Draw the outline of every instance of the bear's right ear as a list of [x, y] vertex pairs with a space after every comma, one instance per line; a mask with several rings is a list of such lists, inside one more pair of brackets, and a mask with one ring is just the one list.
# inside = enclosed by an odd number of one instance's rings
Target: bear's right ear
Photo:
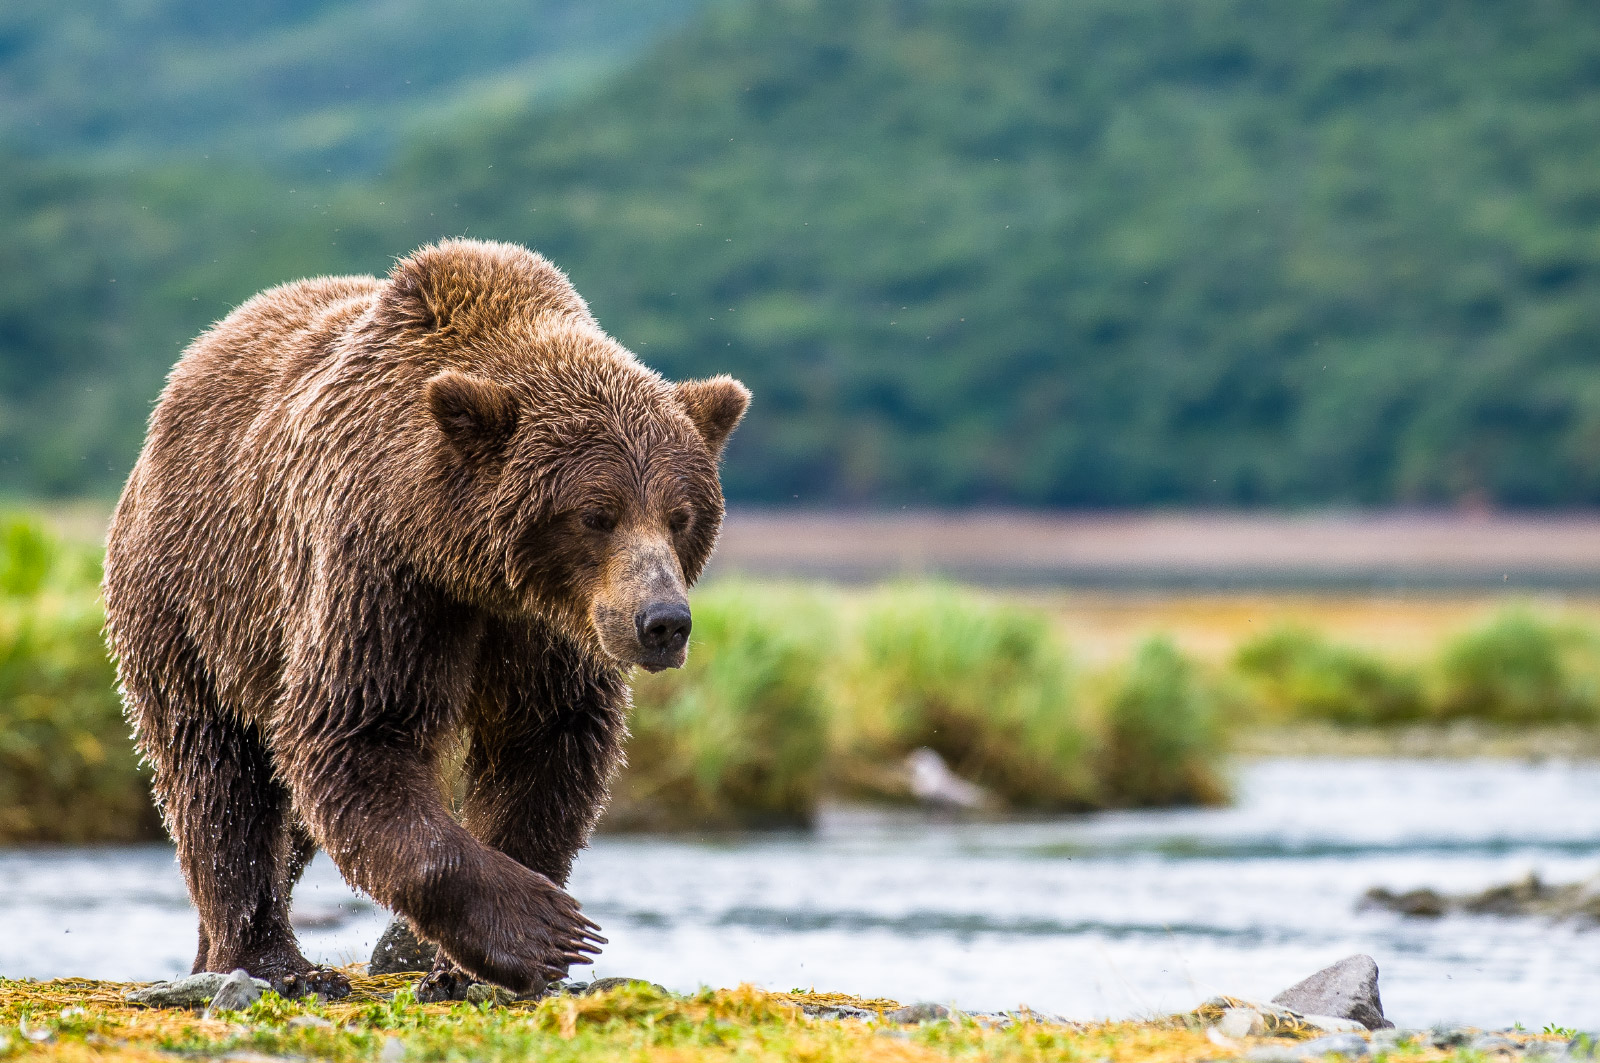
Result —
[[446, 370], [430, 378], [426, 385], [426, 398], [431, 414], [445, 437], [456, 451], [472, 462], [492, 461], [501, 456], [518, 424], [518, 408], [512, 393], [502, 385], [484, 378], [453, 370]]

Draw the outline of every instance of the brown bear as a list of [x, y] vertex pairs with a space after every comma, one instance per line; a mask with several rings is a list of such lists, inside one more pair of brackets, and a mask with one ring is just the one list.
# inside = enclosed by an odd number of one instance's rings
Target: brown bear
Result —
[[[602, 331], [566, 277], [543, 257], [516, 245], [458, 240], [427, 247], [396, 265], [388, 277], [317, 278], [260, 293], [196, 340], [172, 371], [110, 529], [104, 585], [108, 630], [127, 709], [201, 922], [195, 971], [245, 969], [289, 994], [348, 992], [345, 978], [304, 958], [289, 924], [290, 890], [317, 847], [327, 851], [349, 883], [408, 920], [441, 957], [422, 988], [442, 997], [473, 977], [532, 992], [604, 944], [563, 885], [606, 799], [608, 780], [621, 758], [631, 665], [657, 670], [684, 663], [691, 620], [685, 593], [709, 558], [724, 515], [717, 461], [750, 396], [730, 377], [670, 384]], [[440, 759], [465, 747], [460, 819], [441, 787]]]

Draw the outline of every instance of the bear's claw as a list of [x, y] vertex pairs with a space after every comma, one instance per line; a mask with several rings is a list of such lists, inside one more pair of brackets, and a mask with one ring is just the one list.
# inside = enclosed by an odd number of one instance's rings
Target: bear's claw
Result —
[[274, 974], [266, 979], [277, 993], [287, 999], [297, 999], [309, 995], [315, 995], [328, 999], [338, 999], [349, 995], [351, 988], [348, 977], [339, 971], [324, 967], [312, 967], [303, 971], [291, 971], [281, 974]]

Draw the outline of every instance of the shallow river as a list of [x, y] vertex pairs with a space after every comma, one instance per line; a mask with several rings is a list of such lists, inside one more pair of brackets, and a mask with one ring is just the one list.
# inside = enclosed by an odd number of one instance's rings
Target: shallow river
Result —
[[[601, 837], [579, 862], [571, 888], [611, 940], [594, 972], [648, 978], [679, 990], [749, 981], [771, 988], [807, 987], [992, 1009], [1025, 1004], [1074, 1017], [1135, 1016], [1185, 1008], [1216, 992], [1262, 999], [1326, 963], [1360, 950], [1378, 958], [1387, 1013], [1404, 1026], [1463, 1020], [1482, 1026], [1560, 1024], [1600, 1028], [1600, 933], [1539, 921], [1456, 916], [1429, 922], [1356, 909], [1369, 885], [1474, 890], [1536, 870], [1553, 882], [1581, 879], [1600, 869], [1600, 766], [1559, 763], [1280, 760], [1249, 763], [1239, 771], [1237, 806], [1220, 810], [1119, 813], [1045, 822], [957, 825], [837, 812], [815, 833], [716, 840]], [[0, 851], [0, 975], [154, 980], [188, 970], [195, 921], [168, 848]], [[318, 857], [298, 892], [296, 917], [308, 956], [337, 963], [366, 957], [387, 916], [349, 892], [325, 857]]]

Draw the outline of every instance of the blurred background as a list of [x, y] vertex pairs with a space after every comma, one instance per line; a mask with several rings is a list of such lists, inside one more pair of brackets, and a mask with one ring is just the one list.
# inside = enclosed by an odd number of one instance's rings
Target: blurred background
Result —
[[[312, 274], [380, 273], [419, 244], [452, 234], [525, 242], [565, 268], [607, 329], [670, 378], [733, 372], [756, 394], [723, 468], [731, 511], [720, 554], [695, 600], [695, 647], [685, 672], [640, 679], [628, 773], [572, 887], [613, 941], [598, 969], [687, 988], [744, 981], [1100, 1017], [1183, 1009], [1216, 992], [1261, 998], [1354, 950], [1377, 957], [1392, 1018], [1405, 1023], [1599, 1023], [1596, 854], [1600, 841], [1600, 113], [1600, 17], [1577, 1], [1257, 0], [290, 0], [223, 6], [201, 0], [7, 0], [0, 25], [0, 493], [12, 507], [0, 544], [0, 976], [156, 979], [188, 969], [195, 925], [128, 742], [99, 636], [98, 543], [165, 373], [193, 334], [263, 287]], [[296, 904], [309, 954], [335, 963], [363, 960], [386, 919], [319, 858]]]

